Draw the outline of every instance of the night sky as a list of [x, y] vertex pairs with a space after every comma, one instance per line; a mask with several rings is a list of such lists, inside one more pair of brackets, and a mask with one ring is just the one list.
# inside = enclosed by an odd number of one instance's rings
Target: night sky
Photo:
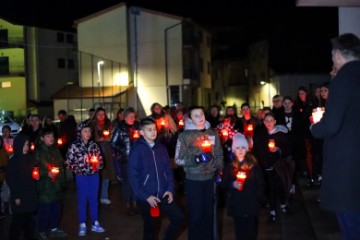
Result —
[[[328, 40], [337, 35], [338, 23], [337, 8], [332, 7], [295, 7], [295, 0], [256, 0], [238, 1], [222, 0], [217, 3], [206, 2], [201, 6], [194, 5], [198, 1], [162, 0], [126, 0], [128, 6], [132, 5], [165, 12], [193, 19], [196, 22], [207, 27], [211, 30], [216, 30], [214, 41], [220, 44], [248, 44], [255, 41], [266, 39], [277, 43], [281, 53], [292, 57], [294, 52], [306, 58], [305, 50], [309, 48], [309, 54], [314, 57], [312, 62], [322, 62], [318, 55], [325, 55], [328, 59]], [[1, 0], [0, 16], [22, 25], [35, 26], [53, 29], [75, 31], [72, 27], [74, 21], [124, 1], [117, 0], [54, 0], [50, 1], [10, 0]], [[327, 61], [324, 68], [329, 68]]]

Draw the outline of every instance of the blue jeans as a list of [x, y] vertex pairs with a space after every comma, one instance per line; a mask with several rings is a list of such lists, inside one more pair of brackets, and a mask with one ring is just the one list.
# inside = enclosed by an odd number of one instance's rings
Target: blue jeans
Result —
[[360, 223], [360, 213], [350, 213], [338, 212], [336, 213], [338, 222], [340, 226], [342, 237], [343, 240], [355, 240], [360, 239], [360, 227], [359, 229]]
[[97, 172], [96, 174], [85, 176], [76, 175], [77, 192], [78, 200], [78, 218], [80, 223], [86, 223], [87, 207], [87, 203], [89, 202], [90, 215], [92, 223], [98, 220], [98, 203], [99, 181], [99, 175]]

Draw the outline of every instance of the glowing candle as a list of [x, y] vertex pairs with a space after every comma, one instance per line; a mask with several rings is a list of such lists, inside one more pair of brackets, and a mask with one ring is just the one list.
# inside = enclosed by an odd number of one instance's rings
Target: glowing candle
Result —
[[206, 153], [211, 152], [212, 150], [212, 145], [210, 141], [208, 140], [204, 140], [202, 143], [202, 148], [205, 154]]
[[180, 119], [179, 122], [179, 126], [184, 126], [184, 124], [183, 119]]
[[92, 166], [92, 170], [95, 171], [99, 161], [98, 162], [98, 158], [96, 156], [92, 156], [90, 159], [90, 162]]
[[156, 207], [150, 207], [150, 213], [151, 217], [159, 217], [160, 215], [160, 210], [158, 205], [154, 206]]
[[136, 140], [141, 137], [140, 136], [140, 135], [138, 130], [134, 130], [133, 135], [133, 139]]
[[161, 126], [165, 126], [165, 119], [163, 117], [161, 120]]
[[227, 137], [229, 134], [227, 129], [223, 129], [221, 132], [222, 136]]
[[57, 181], [56, 180], [57, 175], [58, 177], [59, 172], [59, 168], [57, 167], [52, 166], [50, 172], [51, 170], [51, 174], [52, 172], [53, 178], [50, 180], [53, 182]]
[[246, 172], [242, 171], [238, 171], [237, 176], [236, 174], [237, 182], [241, 183], [239, 188], [237, 189], [241, 191], [242, 189], [243, 191], [243, 186], [245, 181], [247, 177], [247, 176]]
[[268, 146], [270, 152], [273, 152], [276, 146], [275, 145], [275, 140], [273, 139], [269, 139]]
[[57, 144], [59, 147], [63, 145], [62, 137], [61, 139], [60, 137], [57, 141]]
[[30, 149], [32, 150], [30, 151], [34, 151], [35, 150], [35, 146], [34, 143], [31, 143]]
[[39, 178], [39, 171], [38, 167], [33, 167], [32, 173], [32, 177], [34, 180], [38, 180]]
[[250, 123], [247, 127], [247, 131], [253, 131], [253, 125], [251, 124]]
[[11, 145], [9, 145], [6, 149], [9, 154], [12, 154], [13, 152], [13, 146]]
[[322, 119], [325, 109], [323, 108], [318, 107], [318, 108], [313, 109], [312, 114], [313, 122], [316, 123], [320, 121]]
[[109, 130], [103, 130], [103, 136], [106, 138], [108, 138], [110, 133]]

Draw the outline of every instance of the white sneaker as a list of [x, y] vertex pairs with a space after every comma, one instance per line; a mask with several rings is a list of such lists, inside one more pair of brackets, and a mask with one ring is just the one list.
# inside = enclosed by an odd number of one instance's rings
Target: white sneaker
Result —
[[103, 228], [98, 224], [96, 225], [92, 225], [91, 227], [91, 231], [99, 233], [101, 233], [105, 232], [104, 228]]
[[295, 194], [296, 192], [296, 188], [294, 184], [292, 184], [289, 192], [291, 194]]
[[106, 205], [111, 204], [111, 201], [108, 199], [100, 199], [100, 203], [104, 204], [108, 204]]

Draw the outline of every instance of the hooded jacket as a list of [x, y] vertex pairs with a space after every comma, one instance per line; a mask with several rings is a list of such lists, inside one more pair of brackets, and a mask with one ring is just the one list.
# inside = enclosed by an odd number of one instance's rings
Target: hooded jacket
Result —
[[[186, 179], [193, 180], [198, 180], [205, 181], [213, 178], [218, 169], [222, 169], [224, 164], [223, 159], [223, 152], [219, 136], [216, 130], [211, 127], [209, 122], [206, 122], [204, 130], [198, 130], [194, 124], [192, 123], [190, 119], [186, 119], [185, 127], [183, 132], [179, 134], [176, 146], [175, 160], [176, 164], [183, 167], [186, 174]], [[212, 149], [213, 159], [208, 162], [196, 163], [195, 158], [203, 153], [203, 150], [201, 146], [203, 140], [207, 140], [211, 141]]]
[[[6, 181], [9, 186], [11, 194], [10, 202], [13, 213], [23, 213], [34, 212], [37, 208], [37, 201], [34, 183], [34, 181], [32, 178], [32, 163], [30, 159], [28, 154], [23, 154], [23, 148], [26, 141], [29, 141], [29, 137], [25, 135], [17, 135], [14, 140], [14, 154], [10, 160], [7, 167], [7, 177]], [[16, 205], [15, 202], [16, 199], [20, 199], [20, 205]]]
[[128, 175], [129, 181], [137, 199], [141, 201], [145, 201], [152, 195], [161, 199], [166, 191], [172, 192], [173, 196], [175, 194], [174, 187], [173, 171], [170, 164], [170, 160], [165, 146], [163, 144], [156, 142], [154, 146], [150, 146], [142, 136], [140, 139], [136, 141], [129, 154], [128, 165]]

